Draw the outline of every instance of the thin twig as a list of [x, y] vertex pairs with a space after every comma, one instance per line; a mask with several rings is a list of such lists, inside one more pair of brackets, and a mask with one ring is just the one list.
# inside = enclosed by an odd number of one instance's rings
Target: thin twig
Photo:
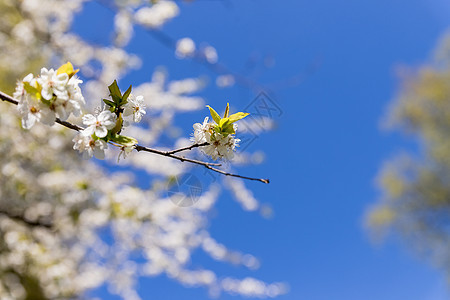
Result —
[[191, 150], [191, 149], [208, 145], [208, 143], [207, 142], [203, 142], [205, 143], [197, 144], [198, 143], [189, 146], [177, 149], [170, 151], [166, 151], [167, 154], [174, 154], [183, 151], [187, 150]]
[[[237, 174], [229, 173], [219, 169], [212, 167], [213, 166], [220, 166], [220, 164], [210, 163], [191, 159], [174, 155], [169, 152], [162, 151], [145, 147], [136, 144], [135, 149], [138, 151], [144, 151], [161, 155], [177, 159], [183, 162], [184, 161], [190, 162], [192, 163], [201, 165], [213, 171], [224, 175], [229, 176], [246, 179], [256, 181], [262, 182], [267, 184], [269, 183], [269, 179], [252, 178], [253, 177], [242, 176]], [[181, 151], [187, 149], [176, 149]], [[199, 145], [203, 145], [201, 144], [196, 144]], [[200, 146], [195, 146], [198, 147]]]
[[179, 160], [183, 162], [185, 161], [188, 162], [205, 166], [205, 167], [212, 166], [221, 166], [221, 164], [217, 163], [212, 163], [191, 159], [184, 157], [171, 154], [170, 151], [163, 151], [139, 145], [135, 145], [135, 148], [138, 152], [143, 151], [161, 155]]
[[[196, 144], [186, 147], [177, 149], [170, 151], [164, 151], [151, 148], [139, 145], [138, 144], [134, 146], [135, 150], [139, 152], [142, 151], [148, 152], [172, 158], [178, 160], [182, 162], [187, 162], [200, 165], [215, 172], [228, 176], [236, 177], [265, 183], [269, 183], [269, 179], [262, 179], [243, 176], [236, 174], [229, 173], [219, 169], [212, 167], [213, 166], [222, 166], [218, 163], [213, 163], [196, 160], [188, 158], [182, 156], [174, 155], [175, 153], [207, 145], [207, 143], [203, 143], [201, 144]], [[66, 121], [62, 121], [57, 118], [56, 123], [73, 130], [78, 131], [82, 131], [84, 128]], [[0, 91], [0, 99], [13, 104], [18, 105], [19, 101], [8, 95]]]
[[251, 178], [253, 177], [242, 176], [237, 174], [229, 173], [219, 169], [214, 168], [210, 166], [204, 166], [207, 168], [215, 172], [222, 174], [226, 176], [235, 177], [249, 180], [263, 182], [261, 183], [269, 184], [270, 182], [270, 180], [269, 179]]

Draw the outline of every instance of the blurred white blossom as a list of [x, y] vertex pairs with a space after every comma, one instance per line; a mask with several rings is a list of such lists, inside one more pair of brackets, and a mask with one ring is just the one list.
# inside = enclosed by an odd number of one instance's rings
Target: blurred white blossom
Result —
[[183, 38], [179, 40], [178, 40], [176, 44], [176, 51], [175, 53], [178, 58], [183, 58], [191, 56], [195, 53], [196, 48], [195, 44], [193, 40], [189, 38]]
[[174, 2], [165, 0], [166, 1], [159, 1], [155, 4], [149, 7], [144, 7], [138, 10], [135, 14], [135, 20], [140, 24], [144, 26], [152, 28], [156, 28], [161, 26], [165, 23], [179, 14], [179, 8]]
[[221, 88], [229, 87], [234, 85], [235, 84], [235, 80], [234, 76], [230, 75], [221, 75], [216, 78], [216, 85]]
[[218, 55], [216, 50], [214, 47], [210, 46], [207, 46], [202, 49], [203, 51], [203, 53], [206, 59], [209, 63], [213, 64], [217, 63], [218, 59]]

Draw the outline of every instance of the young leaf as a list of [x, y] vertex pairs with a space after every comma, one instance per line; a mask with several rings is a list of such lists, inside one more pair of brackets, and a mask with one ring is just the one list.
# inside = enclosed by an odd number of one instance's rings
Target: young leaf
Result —
[[115, 107], [115, 103], [112, 101], [105, 99], [103, 99], [103, 102], [113, 108]]
[[108, 88], [110, 92], [110, 95], [113, 99], [116, 106], [119, 106], [121, 102], [122, 96], [122, 95], [119, 88], [116, 80], [114, 80], [114, 81]]
[[214, 121], [218, 124], [219, 124], [221, 119], [219, 115], [213, 108], [208, 105], [207, 104], [208, 109], [209, 107], [210, 113]]
[[222, 134], [234, 134], [236, 133], [232, 124], [233, 123], [227, 123], [226, 126], [222, 127], [221, 130]]
[[220, 126], [221, 133], [230, 134], [234, 134], [235, 132], [233, 125], [229, 118], [223, 118], [225, 119], [221, 119], [220, 123], [219, 127]]
[[215, 125], [213, 128], [216, 133], [221, 133], [221, 129], [220, 129], [219, 125]]
[[129, 96], [131, 93], [132, 89], [132, 85], [130, 85], [128, 89], [125, 92], [122, 97], [122, 100], [121, 105], [123, 105], [127, 103], [128, 102], [127, 100]]
[[222, 118], [219, 123], [219, 127], [222, 128], [226, 126], [228, 125], [226, 124], [230, 124], [230, 119], [228, 118]]
[[74, 75], [80, 70], [78, 69], [74, 70], [73, 65], [69, 62], [67, 62], [67, 63], [63, 65], [58, 68], [57, 73], [58, 75], [64, 73], [68, 74], [69, 78], [70, 78]]
[[224, 118], [228, 118], [229, 114], [229, 103], [227, 103], [226, 109], [224, 114]]
[[124, 146], [132, 146], [137, 144], [138, 142], [137, 140], [131, 137], [120, 135], [116, 135], [112, 138], [112, 142], [113, 141]]
[[249, 113], [238, 112], [238, 113], [233, 114], [230, 116], [229, 117], [231, 123], [233, 123], [242, 119], [249, 115]]

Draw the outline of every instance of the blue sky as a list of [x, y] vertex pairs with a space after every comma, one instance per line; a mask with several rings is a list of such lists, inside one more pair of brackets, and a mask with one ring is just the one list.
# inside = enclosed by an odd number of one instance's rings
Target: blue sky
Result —
[[[263, 262], [260, 270], [252, 271], [215, 262], [198, 253], [193, 262], [216, 270], [220, 275], [253, 276], [268, 281], [285, 281], [291, 286], [290, 293], [278, 299], [332, 300], [336, 299], [395, 300], [399, 299], [428, 300], [448, 299], [443, 276], [418, 258], [404, 245], [392, 239], [378, 246], [371, 243], [363, 227], [363, 216], [367, 208], [380, 194], [373, 182], [382, 163], [402, 148], [413, 148], [414, 144], [395, 133], [387, 133], [380, 130], [380, 121], [399, 84], [394, 71], [399, 65], [417, 66], [427, 61], [436, 43], [450, 23], [450, 4], [443, 0], [391, 0], [365, 1], [357, 0], [333, 1], [199, 0], [192, 3], [180, 3], [181, 15], [162, 29], [175, 38], [188, 36], [197, 42], [207, 42], [216, 47], [221, 61], [234, 71], [243, 73], [265, 86], [286, 85], [275, 90], [271, 97], [282, 108], [283, 114], [276, 118], [278, 129], [260, 136], [248, 150], [263, 150], [266, 154], [266, 162], [260, 166], [238, 171], [251, 175], [269, 176], [272, 184], [248, 183], [259, 200], [272, 206], [275, 212], [274, 218], [268, 220], [255, 213], [245, 213], [224, 193], [209, 227], [214, 237], [231, 248], [254, 254]], [[139, 29], [128, 50], [144, 57], [144, 67], [123, 79], [123, 86], [148, 79], [153, 68], [164, 63], [173, 79], [202, 75], [215, 76], [203, 66], [190, 61], [176, 60], [173, 53]], [[207, 299], [207, 291], [203, 289], [187, 289], [164, 277], [142, 279], [139, 290], [145, 299]], [[238, 86], [230, 89], [217, 89], [212, 83], [201, 95], [213, 106], [222, 107], [228, 99], [238, 110], [246, 107], [255, 96], [254, 92]], [[74, 27], [79, 33], [97, 42], [107, 41], [101, 32], [112, 24], [108, 12], [92, 3], [79, 19], [100, 25], [96, 31], [89, 31], [78, 21]], [[296, 86], [286, 86], [288, 79], [303, 73], [315, 62], [319, 65]], [[273, 57], [275, 64], [270, 68], [264, 68], [260, 58]], [[179, 121], [202, 120], [207, 110]], [[256, 67], [250, 71], [247, 67], [250, 56], [256, 58]], [[224, 295], [220, 299], [240, 299]]]

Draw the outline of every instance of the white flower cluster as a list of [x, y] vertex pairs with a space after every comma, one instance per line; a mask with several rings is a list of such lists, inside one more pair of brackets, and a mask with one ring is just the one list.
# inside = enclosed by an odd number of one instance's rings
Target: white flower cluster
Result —
[[[80, 117], [85, 101], [79, 86], [82, 81], [75, 76], [78, 70], [74, 70], [72, 64], [68, 62], [57, 70], [42, 68], [40, 76], [35, 78], [31, 73], [17, 84], [14, 96], [19, 100], [18, 109], [22, 118], [22, 126], [26, 129], [33, 127], [37, 121], [49, 125], [53, 125], [58, 117], [63, 122], [72, 114]], [[79, 151], [86, 159], [94, 156], [99, 159], [105, 159], [105, 151], [108, 147], [107, 143], [113, 138], [115, 134], [121, 131], [123, 126], [129, 125], [129, 121], [140, 122], [146, 112], [143, 96], [134, 97], [128, 93], [125, 100], [114, 107], [107, 107], [96, 115], [86, 114], [82, 117], [83, 124], [87, 127], [75, 136], [73, 149]], [[124, 157], [132, 151], [132, 144], [123, 141], [121, 149]], [[107, 134], [114, 129], [112, 136]], [[116, 80], [113, 85], [118, 89]], [[122, 95], [119, 90], [117, 97]], [[114, 103], [109, 100], [110, 105]], [[117, 121], [120, 115], [120, 122]]]
[[[209, 118], [207, 116], [204, 120], [203, 124], [199, 123], [195, 123], [193, 126], [194, 130], [193, 136], [191, 139], [194, 143], [201, 144], [207, 142], [209, 145], [201, 147], [201, 149], [206, 155], [210, 156], [213, 160], [222, 159], [227, 159], [229, 160], [233, 158], [235, 149], [240, 141], [240, 139], [235, 138], [233, 134], [222, 134], [215, 131], [214, 128], [215, 124], [211, 123], [208, 123]], [[235, 131], [237, 130], [237, 124], [232, 124]]]
[[[83, 123], [87, 127], [76, 136], [73, 139], [74, 144], [73, 149], [82, 153], [84, 158], [90, 158], [94, 156], [99, 159], [105, 159], [105, 151], [108, 147], [107, 142], [103, 138], [107, 137], [109, 131], [116, 127], [117, 123], [117, 116], [109, 110], [102, 110], [98, 115], [87, 114], [82, 117]], [[143, 96], [138, 96], [135, 98], [131, 95], [123, 108], [123, 115], [127, 121], [123, 121], [123, 126], [129, 125], [128, 119], [136, 123], [141, 121], [142, 116], [146, 114], [144, 100]], [[129, 146], [121, 147], [122, 151], [119, 155], [125, 157], [131, 152], [133, 148]]]
[[30, 72], [23, 80], [18, 82], [13, 96], [19, 100], [18, 109], [22, 118], [22, 126], [26, 129], [30, 129], [37, 121], [51, 126], [55, 123], [55, 119], [58, 118], [64, 121], [68, 118], [71, 113], [78, 117], [82, 112], [82, 108], [86, 103], [79, 87], [81, 80], [75, 76], [70, 76], [66, 73], [59, 73], [53, 69], [42, 68], [40, 76], [35, 77]]

